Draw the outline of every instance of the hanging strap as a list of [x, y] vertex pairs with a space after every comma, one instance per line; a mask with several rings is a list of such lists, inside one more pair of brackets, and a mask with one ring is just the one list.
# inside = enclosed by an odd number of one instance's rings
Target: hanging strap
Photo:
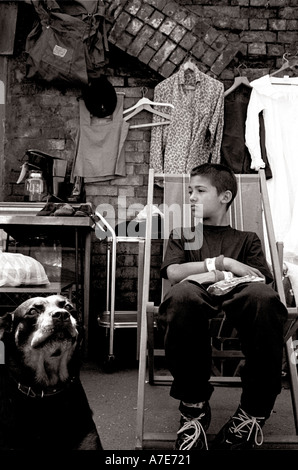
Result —
[[45, 22], [50, 23], [50, 16], [52, 11], [59, 12], [61, 11], [59, 4], [54, 0], [32, 0], [32, 4], [41, 21]]

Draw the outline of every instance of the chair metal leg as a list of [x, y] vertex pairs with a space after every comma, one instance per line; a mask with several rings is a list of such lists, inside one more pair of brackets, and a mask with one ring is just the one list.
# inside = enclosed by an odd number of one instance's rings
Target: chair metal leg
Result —
[[289, 372], [290, 382], [290, 386], [292, 402], [294, 420], [296, 432], [298, 436], [298, 382], [297, 365], [298, 359], [297, 361], [297, 356], [294, 351], [294, 345], [291, 336], [287, 341], [285, 346], [286, 348], [286, 353]]
[[154, 383], [154, 313], [153, 309], [148, 309], [147, 314], [147, 326], [148, 332], [147, 330], [148, 338], [148, 368], [149, 380], [149, 384], [153, 385]]

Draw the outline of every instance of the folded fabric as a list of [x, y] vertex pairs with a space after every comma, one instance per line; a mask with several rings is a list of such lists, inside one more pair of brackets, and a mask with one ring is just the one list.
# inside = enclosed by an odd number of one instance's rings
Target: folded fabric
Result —
[[233, 289], [238, 285], [243, 283], [258, 282], [265, 282], [265, 279], [257, 276], [253, 276], [248, 275], [244, 276], [231, 278], [233, 279], [219, 281], [211, 285], [207, 288], [207, 290], [210, 294], [220, 296], [220, 295], [224, 295], [231, 291]]

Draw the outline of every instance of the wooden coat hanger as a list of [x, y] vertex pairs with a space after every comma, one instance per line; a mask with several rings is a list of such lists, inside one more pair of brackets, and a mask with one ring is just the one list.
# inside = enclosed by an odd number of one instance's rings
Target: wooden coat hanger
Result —
[[[250, 88], [251, 88], [251, 86], [247, 77], [245, 76], [239, 75], [234, 78], [234, 82], [231, 87], [224, 92], [224, 97], [228, 96], [228, 95], [241, 85], [244, 85]], [[241, 65], [238, 67], [237, 67], [239, 74]]]
[[[129, 115], [124, 117], [124, 120], [127, 121], [137, 114], [143, 111], [147, 111], [151, 113], [159, 116], [167, 120], [166, 121], [154, 122], [134, 125], [130, 126], [131, 129], [136, 128], [149, 127], [168, 124], [170, 123], [171, 117], [169, 114], [154, 109], [151, 105], [158, 106], [167, 106], [173, 108], [175, 107], [170, 103], [160, 103], [154, 102], [143, 96], [135, 105], [127, 109], [122, 113], [125, 114], [132, 111]], [[142, 91], [145, 93], [145, 90]]]
[[[142, 90], [143, 95], [142, 97], [136, 104], [129, 108], [123, 111], [123, 114], [125, 114], [145, 105], [164, 106], [168, 106], [174, 108], [174, 106], [170, 103], [162, 103], [154, 102], [147, 98], [145, 96], [147, 90], [148, 89], [144, 88]], [[138, 111], [139, 113], [143, 108]]]
[[290, 76], [278, 77], [274, 78], [274, 76], [281, 72], [282, 72], [289, 69], [291, 70], [295, 70], [295, 67], [298, 67], [298, 59], [297, 55], [296, 55], [289, 59], [288, 60], [287, 55], [286, 52], [283, 56], [284, 61], [282, 65], [278, 70], [274, 72], [269, 75], [271, 83], [277, 85], [298, 85], [297, 77], [288, 77]]

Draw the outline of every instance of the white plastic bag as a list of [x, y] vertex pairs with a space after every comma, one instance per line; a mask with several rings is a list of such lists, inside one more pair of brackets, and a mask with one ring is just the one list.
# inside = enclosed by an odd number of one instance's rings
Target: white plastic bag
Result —
[[0, 252], [0, 287], [5, 286], [39, 285], [44, 285], [50, 283], [43, 266], [35, 259], [19, 253], [12, 253]]

